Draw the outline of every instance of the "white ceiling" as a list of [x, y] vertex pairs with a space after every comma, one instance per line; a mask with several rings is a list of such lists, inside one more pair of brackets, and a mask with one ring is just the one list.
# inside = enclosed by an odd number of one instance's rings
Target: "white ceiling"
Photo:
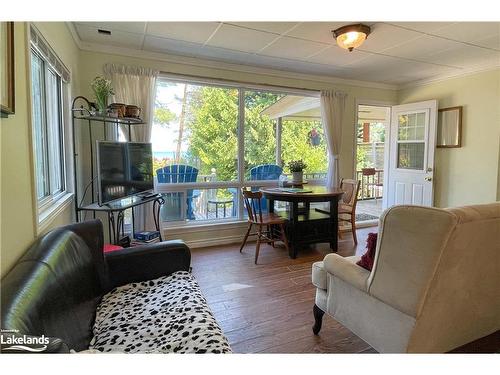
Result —
[[[500, 22], [368, 22], [372, 31], [365, 43], [355, 51], [349, 52], [336, 46], [331, 30], [350, 23], [346, 22], [75, 22], [74, 26], [82, 42], [129, 48], [146, 51], [165, 53], [302, 73], [329, 75], [336, 77], [399, 85], [421, 80], [453, 75], [500, 66]], [[111, 35], [98, 34], [98, 29], [111, 30]]]

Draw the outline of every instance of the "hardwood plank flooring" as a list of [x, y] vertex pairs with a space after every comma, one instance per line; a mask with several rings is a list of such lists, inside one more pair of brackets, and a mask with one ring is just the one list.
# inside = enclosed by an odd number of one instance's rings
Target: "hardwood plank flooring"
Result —
[[[272, 247], [268, 245], [262, 245], [257, 266], [254, 262], [255, 243], [249, 243], [239, 254], [239, 244], [192, 249], [192, 262], [193, 272], [215, 316], [227, 337], [235, 353], [376, 353], [373, 348], [325, 313], [322, 330], [317, 337], [312, 333], [313, 317], [312, 311], [315, 295], [315, 288], [311, 282], [311, 266], [313, 262], [322, 260], [329, 251], [328, 244], [312, 246], [299, 252], [297, 259], [290, 259], [283, 246]], [[376, 227], [358, 229], [358, 246], [354, 245], [350, 233], [345, 233], [339, 243], [339, 254], [343, 256], [363, 255], [368, 233], [376, 231]], [[488, 343], [475, 343], [473, 347], [460, 347], [460, 352], [494, 351]]]
[[[297, 259], [290, 259], [282, 246], [272, 247], [268, 245], [262, 246], [257, 266], [253, 263], [255, 243], [249, 243], [240, 255], [238, 244], [192, 250], [192, 262], [193, 272], [214, 314], [229, 340], [234, 353], [354, 353], [370, 351], [371, 347], [333, 319], [325, 316], [322, 330], [319, 336], [312, 335], [313, 316], [312, 307], [314, 303], [315, 289], [311, 282], [311, 266], [313, 262], [322, 260], [329, 251], [327, 243], [301, 250]], [[365, 228], [358, 230], [359, 246], [355, 247], [350, 234], [345, 234], [339, 242], [339, 254], [346, 256], [363, 253], [367, 234], [377, 228]]]

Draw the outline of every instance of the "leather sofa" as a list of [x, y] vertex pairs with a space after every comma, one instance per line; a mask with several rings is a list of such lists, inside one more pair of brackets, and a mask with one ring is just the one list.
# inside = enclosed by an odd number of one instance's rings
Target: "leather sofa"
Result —
[[375, 257], [373, 268], [369, 271], [357, 265], [360, 256], [342, 257], [336, 254], [328, 254], [322, 262], [314, 263], [312, 269], [312, 282], [317, 287], [314, 311], [316, 322], [313, 328], [315, 334], [319, 333], [324, 312], [330, 315], [380, 352], [401, 353], [443, 353], [500, 330], [500, 203], [489, 204], [446, 209], [441, 209], [415, 206], [395, 206], [385, 211], [380, 219]]
[[43, 352], [67, 352], [71, 349], [80, 351], [88, 349], [93, 336], [93, 326], [98, 306], [103, 296], [117, 286], [153, 279], [180, 271], [189, 271], [191, 257], [189, 248], [182, 241], [167, 241], [155, 244], [133, 247], [103, 255], [103, 231], [101, 221], [95, 220], [62, 227], [39, 238], [27, 251], [1, 281], [1, 316], [0, 327], [3, 331], [12, 330], [14, 336], [28, 335], [38, 337], [42, 335], [49, 337], [48, 348]]

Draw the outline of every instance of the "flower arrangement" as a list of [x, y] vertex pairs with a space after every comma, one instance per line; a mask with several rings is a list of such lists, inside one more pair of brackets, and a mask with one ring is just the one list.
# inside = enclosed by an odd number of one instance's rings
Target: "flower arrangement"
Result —
[[111, 81], [106, 79], [102, 76], [97, 76], [92, 80], [91, 87], [94, 93], [96, 100], [96, 104], [101, 114], [106, 114], [108, 104], [108, 100], [109, 96], [114, 94], [114, 91], [111, 85]]
[[287, 165], [291, 172], [302, 172], [305, 168], [306, 170], [307, 166], [302, 159], [300, 160], [294, 160], [290, 161]]

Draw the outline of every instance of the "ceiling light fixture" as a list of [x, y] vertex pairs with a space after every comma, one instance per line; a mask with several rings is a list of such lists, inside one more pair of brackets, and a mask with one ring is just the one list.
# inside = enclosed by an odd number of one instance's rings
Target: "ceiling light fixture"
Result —
[[347, 49], [351, 52], [355, 48], [359, 47], [363, 43], [370, 33], [370, 27], [366, 25], [360, 24], [354, 24], [350, 25], [347, 25], [332, 31], [333, 35], [337, 42], [338, 46], [342, 48]]

